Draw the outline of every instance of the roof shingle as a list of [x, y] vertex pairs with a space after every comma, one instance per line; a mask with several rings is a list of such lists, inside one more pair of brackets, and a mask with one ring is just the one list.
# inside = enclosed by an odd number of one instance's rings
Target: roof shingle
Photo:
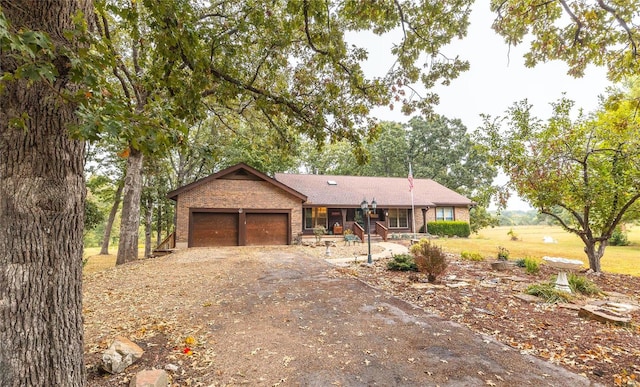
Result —
[[[359, 207], [363, 198], [370, 202], [374, 197], [379, 207], [411, 207], [411, 195], [407, 178], [324, 175], [294, 174], [276, 173], [274, 179], [307, 196], [307, 205], [343, 207], [341, 208]], [[469, 206], [473, 204], [471, 200], [453, 191], [430, 179], [414, 179], [414, 186], [413, 193], [415, 206], [423, 207], [446, 206]], [[327, 183], [332, 180], [336, 185]]]

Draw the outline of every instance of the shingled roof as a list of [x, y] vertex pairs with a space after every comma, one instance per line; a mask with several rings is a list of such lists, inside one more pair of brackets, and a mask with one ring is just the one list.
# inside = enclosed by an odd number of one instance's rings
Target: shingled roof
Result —
[[[359, 207], [363, 198], [370, 202], [374, 197], [379, 207], [403, 208], [411, 206], [411, 194], [407, 178], [324, 175], [294, 174], [276, 173], [274, 179], [297, 191], [307, 195], [306, 205], [340, 207], [344, 208], [353, 207]], [[471, 200], [453, 191], [430, 179], [413, 179], [414, 187], [413, 191], [414, 205], [419, 207], [450, 206], [470, 206], [474, 204]]]

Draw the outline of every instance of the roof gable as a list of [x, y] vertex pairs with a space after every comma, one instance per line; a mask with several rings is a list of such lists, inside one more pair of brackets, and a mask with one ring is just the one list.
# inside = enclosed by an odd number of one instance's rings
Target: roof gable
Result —
[[167, 197], [175, 201], [179, 195], [214, 180], [242, 180], [265, 181], [290, 194], [298, 198], [304, 202], [307, 200], [307, 196], [286, 185], [251, 167], [244, 163], [240, 163], [235, 165], [176, 189], [168, 193], [167, 192]]

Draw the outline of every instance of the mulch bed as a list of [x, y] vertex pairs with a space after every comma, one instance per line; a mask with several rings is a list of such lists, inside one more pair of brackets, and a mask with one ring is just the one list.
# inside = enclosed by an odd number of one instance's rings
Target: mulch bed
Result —
[[640, 277], [605, 273], [600, 275], [584, 274], [605, 293], [601, 296], [588, 298], [577, 296], [568, 304], [546, 304], [542, 299], [528, 300], [519, 298], [530, 284], [549, 282], [557, 270], [543, 264], [539, 273], [530, 275], [522, 268], [510, 264], [506, 271], [493, 271], [489, 262], [462, 261], [459, 257], [450, 255], [447, 271], [433, 284], [426, 283], [426, 275], [409, 272], [391, 271], [387, 269], [387, 260], [379, 260], [371, 267], [355, 264], [335, 269], [343, 275], [356, 276], [366, 283], [450, 320], [466, 326], [478, 333], [490, 336], [526, 354], [530, 354], [567, 368], [605, 385], [626, 386], [640, 386], [640, 311], [631, 312], [631, 325], [625, 327], [578, 317], [578, 308], [587, 303], [611, 301], [640, 305]]

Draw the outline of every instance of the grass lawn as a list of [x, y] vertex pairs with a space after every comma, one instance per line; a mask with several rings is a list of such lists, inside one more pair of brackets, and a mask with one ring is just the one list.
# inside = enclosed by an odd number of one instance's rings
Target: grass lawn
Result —
[[[486, 228], [468, 238], [443, 238], [436, 240], [436, 244], [440, 246], [446, 251], [458, 254], [462, 251], [479, 252], [488, 260], [496, 257], [499, 245], [505, 248], [510, 252], [509, 259], [513, 260], [527, 257], [536, 258], [542, 261], [542, 256], [550, 256], [582, 260], [588, 268], [588, 261], [583, 249], [583, 243], [576, 235], [563, 231], [560, 227], [552, 226], [503, 226], [505, 227]], [[607, 246], [601, 263], [602, 271], [640, 276], [640, 226], [628, 226], [627, 229], [630, 246]], [[557, 243], [544, 243], [544, 237], [552, 237]], [[508, 233], [512, 229], [518, 239], [513, 241]]]
[[[100, 247], [84, 247], [83, 258], [87, 260], [82, 272], [89, 273], [98, 272], [115, 266], [117, 255], [118, 246], [110, 246], [109, 249], [110, 255], [99, 255]], [[139, 257], [143, 257], [144, 253], [144, 245], [139, 248]]]

